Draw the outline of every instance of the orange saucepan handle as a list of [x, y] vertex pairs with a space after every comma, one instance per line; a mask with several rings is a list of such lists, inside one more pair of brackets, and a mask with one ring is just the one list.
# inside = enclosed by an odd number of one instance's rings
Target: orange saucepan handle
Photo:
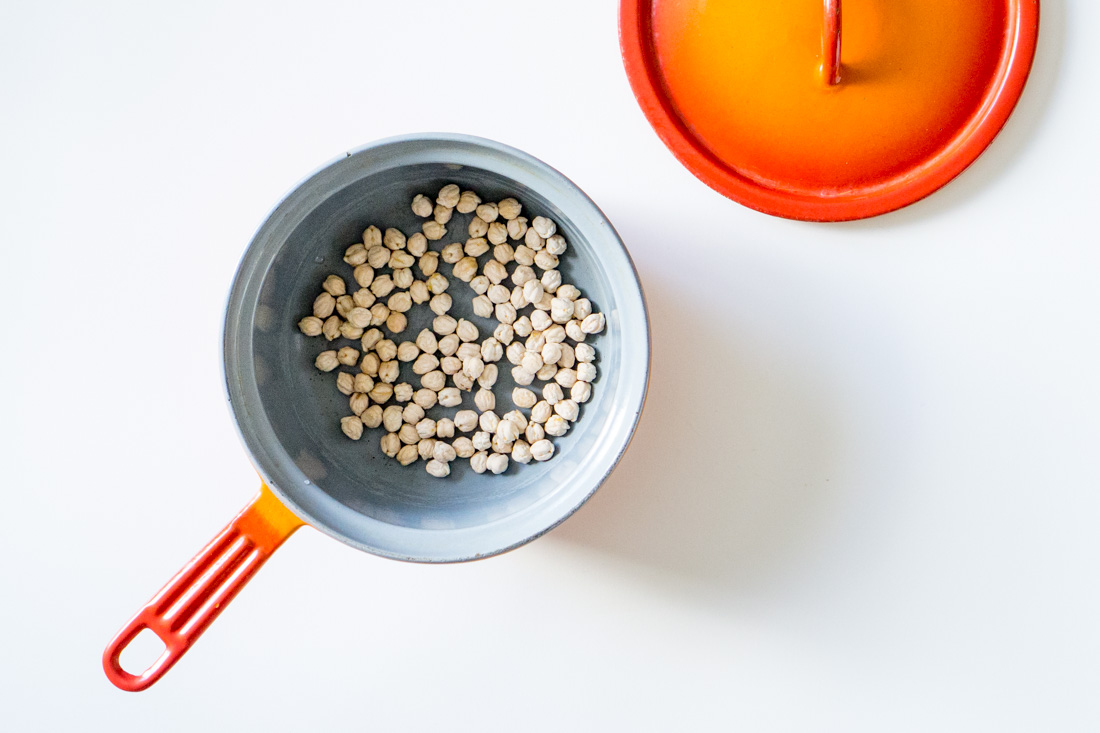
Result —
[[[240, 513], [122, 628], [105, 650], [103, 657], [104, 669], [111, 682], [123, 690], [138, 691], [146, 689], [162, 677], [181, 657], [268, 558], [303, 522], [281, 503], [267, 487], [263, 486], [260, 492]], [[127, 673], [120, 664], [120, 654], [144, 628], [153, 631], [165, 645], [165, 651], [150, 667], [140, 674]]]

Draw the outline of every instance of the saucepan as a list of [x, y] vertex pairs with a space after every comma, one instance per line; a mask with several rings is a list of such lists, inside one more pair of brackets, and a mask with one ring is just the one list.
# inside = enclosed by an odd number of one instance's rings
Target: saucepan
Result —
[[[602, 211], [564, 175], [529, 155], [493, 141], [461, 135], [429, 134], [384, 139], [343, 155], [309, 176], [278, 203], [257, 231], [244, 254], [231, 289], [225, 314], [223, 367], [228, 402], [243, 443], [262, 481], [260, 490], [243, 511], [128, 622], [107, 647], [102, 660], [109, 680], [123, 690], [141, 691], [160, 679], [182, 656], [264, 562], [298, 528], [307, 524], [359, 550], [406, 562], [443, 563], [477, 560], [511, 550], [544, 534], [577, 510], [602, 484], [627, 448], [644, 404], [650, 361], [648, 318], [641, 286], [626, 248]], [[344, 251], [371, 223], [415, 232], [420, 223], [409, 207], [416, 193], [432, 195], [449, 182], [479, 192], [486, 201], [519, 198], [527, 215], [552, 217], [571, 246], [560, 267], [565, 281], [575, 283], [606, 317], [606, 329], [597, 340], [599, 376], [579, 419], [565, 436], [555, 439], [556, 453], [550, 461], [511, 465], [503, 475], [477, 474], [461, 461], [444, 480], [427, 474], [422, 463], [404, 466], [382, 454], [377, 430], [354, 442], [341, 434], [339, 417], [348, 414], [348, 399], [334, 388], [334, 376], [313, 369], [319, 339], [308, 339], [294, 326], [309, 310], [321, 282], [340, 265]], [[120, 653], [137, 635], [148, 628], [166, 645], [163, 653], [148, 669], [135, 673], [122, 669]], [[451, 315], [473, 319], [470, 297], [456, 297]], [[509, 369], [502, 369], [497, 392], [511, 393]], [[422, 326], [409, 315], [410, 340]]]

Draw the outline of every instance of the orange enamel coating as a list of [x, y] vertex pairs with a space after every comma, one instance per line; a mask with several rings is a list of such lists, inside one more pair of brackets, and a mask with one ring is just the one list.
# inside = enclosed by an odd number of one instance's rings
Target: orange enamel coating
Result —
[[[765, 212], [798, 219], [839, 220], [871, 216], [909, 204], [948, 182], [978, 156], [1002, 127], [1020, 95], [1030, 69], [1038, 32], [1038, 0], [843, 0], [843, 25], [838, 0], [621, 0], [620, 25], [623, 57], [635, 95], [660, 137], [692, 172], [725, 195]], [[830, 84], [830, 50], [839, 55], [838, 83]]]
[[[182, 656], [270, 556], [303, 522], [282, 504], [267, 487], [263, 486], [257, 496], [235, 518], [120, 630], [104, 652], [103, 663], [106, 674], [113, 684], [126, 691], [143, 691], [162, 677]], [[146, 627], [155, 633], [165, 645], [165, 651], [156, 662], [141, 674], [132, 674], [121, 667], [120, 656], [127, 645]]]

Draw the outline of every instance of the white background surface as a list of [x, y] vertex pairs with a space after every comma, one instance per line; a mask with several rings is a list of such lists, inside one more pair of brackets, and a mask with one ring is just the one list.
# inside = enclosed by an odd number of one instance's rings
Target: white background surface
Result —
[[[1100, 6], [1089, 0], [1045, 0], [1037, 64], [1018, 111], [985, 156], [944, 191], [899, 213], [852, 225], [808, 225], [766, 217], [729, 202], [695, 180], [662, 146], [633, 101], [619, 58], [614, 2], [7, 3], [0, 23], [2, 308], [8, 339], [3, 362], [4, 529], [0, 533], [0, 714], [6, 731], [437, 730], [1030, 731], [1094, 731], [1099, 728], [1100, 370], [1097, 205], [1100, 200]], [[114, 690], [100, 671], [100, 651], [121, 624], [247, 501], [257, 484], [221, 396], [219, 346], [223, 300], [240, 254], [269, 207], [302, 176], [344, 150], [386, 135], [445, 129], [492, 137], [537, 155], [570, 176], [604, 208], [634, 255], [652, 308], [654, 352], [650, 399], [631, 452], [594, 500], [549, 537], [506, 556], [465, 566], [411, 567], [356, 552], [307, 528], [292, 538], [165, 680], [138, 696]]]

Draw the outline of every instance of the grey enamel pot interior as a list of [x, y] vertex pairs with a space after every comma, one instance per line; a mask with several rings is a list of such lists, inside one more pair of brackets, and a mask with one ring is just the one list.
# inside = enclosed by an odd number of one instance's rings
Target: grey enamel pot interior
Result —
[[[395, 559], [422, 562], [458, 562], [499, 554], [534, 539], [563, 521], [592, 495], [608, 475], [629, 443], [645, 399], [649, 368], [649, 334], [644, 299], [633, 265], [614, 229], [593, 202], [560, 173], [524, 153], [487, 140], [455, 135], [421, 135], [386, 140], [363, 147], [325, 166], [294, 188], [260, 226], [242, 259], [227, 303], [224, 341], [224, 371], [228, 399], [242, 439], [266, 486], [243, 511], [120, 630], [103, 654], [104, 670], [113, 684], [129, 692], [147, 689], [172, 667], [262, 564], [303, 522], [364, 551]], [[456, 461], [448, 479], [432, 478], [421, 461], [407, 467], [381, 454], [381, 429], [368, 431], [356, 442], [342, 434], [338, 419], [351, 413], [347, 398], [335, 389], [335, 374], [319, 372], [313, 365], [316, 355], [332, 345], [300, 333], [295, 323], [307, 314], [325, 276], [336, 271], [353, 283], [342, 255], [370, 223], [411, 233], [421, 227], [409, 204], [416, 193], [434, 194], [448, 182], [477, 191], [487, 202], [517, 196], [529, 218], [542, 214], [555, 220], [570, 246], [560, 265], [564, 281], [576, 284], [606, 318], [606, 330], [595, 339], [598, 373], [591, 398], [567, 435], [554, 439], [556, 454], [547, 463], [512, 464], [503, 475], [475, 474], [466, 461]], [[120, 653], [145, 629], [154, 632], [166, 646], [162, 656], [136, 675], [122, 668]], [[452, 315], [472, 320], [486, 336], [496, 323], [473, 315], [469, 285], [451, 278]], [[435, 315], [425, 306], [410, 310], [408, 328], [394, 340], [411, 340]], [[469, 215], [454, 215], [445, 237], [431, 248], [466, 239]], [[510, 409], [511, 365], [503, 360], [497, 392], [501, 413]], [[436, 419], [474, 405], [469, 393], [460, 407], [429, 410]], [[420, 386], [407, 363], [400, 379]]]
[[[500, 553], [535, 538], [564, 520], [600, 486], [627, 446], [644, 403], [649, 369], [649, 331], [644, 299], [633, 264], [615, 230], [594, 203], [564, 175], [529, 155], [492, 141], [459, 135], [423, 135], [388, 139], [364, 147], [322, 168], [294, 189], [260, 227], [242, 260], [229, 299], [225, 327], [224, 364], [228, 396], [244, 442], [266, 484], [304, 521], [359, 549], [394, 559], [429, 562], [463, 561]], [[318, 372], [311, 364], [326, 342], [303, 336], [293, 325], [307, 313], [324, 277], [334, 271], [349, 275], [341, 254], [370, 225], [393, 226], [412, 234], [423, 222], [412, 213], [409, 203], [418, 192], [433, 197], [448, 182], [476, 191], [488, 202], [514, 195], [524, 205], [524, 216], [546, 215], [555, 220], [570, 246], [560, 265], [564, 282], [573, 282], [607, 318], [607, 330], [594, 339], [599, 374], [580, 418], [566, 436], [554, 440], [557, 454], [546, 463], [512, 464], [504, 475], [475, 474], [466, 461], [457, 461], [448, 479], [431, 478], [420, 463], [405, 467], [380, 453], [378, 428], [356, 443], [342, 436], [337, 417], [350, 414], [346, 397], [334, 389], [334, 375]], [[496, 322], [473, 316], [470, 287], [452, 277], [453, 316], [471, 319], [488, 336]], [[448, 242], [466, 240], [469, 215], [454, 214], [445, 237], [431, 246], [437, 251]], [[394, 340], [413, 339], [434, 315], [422, 305], [410, 311], [408, 329]], [[513, 386], [508, 361], [502, 361], [496, 393], [504, 405]], [[468, 393], [459, 408], [433, 408], [428, 414], [437, 418], [474, 405]], [[401, 379], [419, 385], [405, 364]]]

